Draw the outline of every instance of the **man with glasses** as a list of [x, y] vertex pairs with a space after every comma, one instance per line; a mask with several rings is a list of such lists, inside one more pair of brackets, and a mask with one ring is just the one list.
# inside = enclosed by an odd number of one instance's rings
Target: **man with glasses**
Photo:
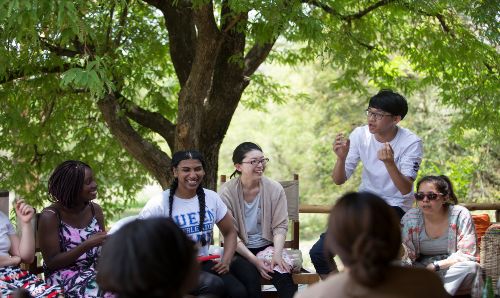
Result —
[[[347, 140], [341, 132], [337, 135], [333, 144], [333, 150], [337, 158], [332, 173], [332, 177], [335, 184], [340, 185], [349, 179], [360, 161], [363, 163], [362, 179], [358, 191], [366, 191], [374, 193], [382, 197], [397, 213], [400, 218], [411, 208], [413, 201], [413, 183], [417, 176], [423, 153], [421, 139], [410, 131], [397, 125], [407, 115], [408, 107], [405, 97], [390, 90], [382, 90], [370, 99], [368, 107], [366, 111], [367, 125], [355, 128]], [[310, 251], [311, 259], [318, 273], [323, 277], [336, 270], [332, 257], [325, 258], [323, 251], [324, 233]]]

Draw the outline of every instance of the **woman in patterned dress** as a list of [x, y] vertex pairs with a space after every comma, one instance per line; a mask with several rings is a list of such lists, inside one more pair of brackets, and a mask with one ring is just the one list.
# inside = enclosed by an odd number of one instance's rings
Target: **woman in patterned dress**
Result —
[[39, 222], [40, 246], [44, 261], [44, 272], [47, 283], [51, 285], [61, 285], [67, 297], [103, 297], [104, 295], [99, 289], [95, 280], [96, 274], [95, 268], [101, 245], [106, 237], [103, 212], [99, 205], [93, 202], [97, 195], [97, 186], [90, 166], [80, 161], [69, 160], [64, 162], [57, 167], [49, 179], [48, 186], [50, 197], [53, 204], [43, 210], [40, 216]]
[[22, 233], [20, 237], [17, 235], [15, 230], [8, 217], [2, 212], [0, 212], [0, 289], [1, 297], [13, 297], [17, 289], [25, 289], [32, 297], [57, 297], [62, 292], [59, 286], [49, 286], [43, 280], [28, 272], [20, 269], [19, 264], [22, 262], [29, 263], [33, 262], [35, 251], [34, 232], [31, 224], [31, 220], [34, 214], [34, 209], [22, 200], [16, 200], [15, 207], [16, 214], [20, 221]]

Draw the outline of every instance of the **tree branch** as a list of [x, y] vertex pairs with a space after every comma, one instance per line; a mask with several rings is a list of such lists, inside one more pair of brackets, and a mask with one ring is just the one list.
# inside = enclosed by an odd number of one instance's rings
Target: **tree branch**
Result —
[[448, 25], [447, 25], [443, 15], [441, 14], [436, 14], [435, 16], [438, 20], [444, 32], [451, 34], [454, 38], [454, 33], [453, 33]]
[[[195, 148], [199, 146], [199, 134], [202, 130], [202, 126], [206, 101], [213, 86], [213, 78], [215, 67], [218, 62], [223, 36], [218, 28], [215, 20], [212, 1], [193, 10], [193, 19], [198, 32], [194, 58], [189, 77], [179, 94], [178, 116], [176, 129], [177, 133], [176, 145], [176, 149]], [[199, 121], [193, 121], [193, 119], [199, 119]]]
[[342, 18], [342, 15], [337, 11], [330, 6], [326, 4], [324, 4], [316, 0], [301, 0], [302, 3], [311, 5], [320, 8], [326, 12], [327, 13], [333, 15], [337, 17]]
[[143, 138], [134, 130], [125, 116], [121, 114], [121, 109], [115, 94], [110, 93], [98, 101], [98, 106], [110, 131], [116, 138], [123, 148], [144, 166], [160, 183], [165, 190], [169, 185], [171, 175], [168, 170], [170, 165], [170, 158], [162, 151], [154, 145]]
[[114, 41], [115, 48], [116, 47], [118, 47], [121, 43], [122, 36], [124, 31], [124, 27], [126, 23], [127, 19], [128, 11], [128, 6], [130, 1], [126, 1], [125, 3], [125, 7], [124, 7], [120, 16], [119, 22], [118, 33]]
[[[213, 75], [213, 81], [209, 96], [205, 106], [203, 121], [202, 144], [215, 144], [219, 142], [213, 140], [222, 140], [227, 130], [228, 126], [240, 100], [243, 91], [249, 83], [245, 78], [243, 74], [244, 70], [244, 65], [243, 61], [235, 61], [235, 57], [243, 59], [245, 48], [246, 34], [246, 30], [236, 30], [236, 27], [245, 28], [248, 16], [246, 12], [235, 12], [231, 10], [227, 0], [224, 0], [221, 6], [220, 14], [222, 17], [220, 26], [223, 33], [222, 43], [217, 58], [216, 64]], [[218, 150], [218, 148], [211, 148], [208, 150]], [[217, 118], [217, 122], [212, 120]]]
[[182, 0], [177, 1], [177, 5], [174, 6], [173, 1], [147, 0], [142, 0], [146, 3], [159, 9], [163, 14], [168, 33], [170, 54], [181, 88], [185, 85], [188, 79], [194, 59], [197, 40], [197, 34], [194, 23], [193, 14], [193, 9]]
[[175, 137], [175, 125], [167, 119], [163, 117], [160, 113], [156, 112], [152, 112], [144, 109], [131, 101], [126, 99], [120, 95], [120, 105], [125, 111], [125, 115], [139, 124], [150, 129], [155, 132], [161, 135], [165, 139], [169, 146], [172, 151], [174, 149]]
[[393, 0], [381, 0], [375, 3], [356, 13], [348, 15], [342, 15], [337, 11], [330, 6], [322, 3], [316, 0], [302, 0], [302, 3], [308, 4], [322, 9], [327, 13], [335, 16], [341, 19], [346, 21], [350, 21], [361, 18], [369, 13], [374, 10], [380, 7], [388, 4], [395, 1]]
[[111, 30], [112, 32], [114, 13], [116, 4], [117, 3], [113, 2], [109, 14], [109, 21], [108, 26], [106, 32], [105, 44], [105, 48], [106, 50], [110, 48], [109, 47], [111, 36]]
[[349, 21], [362, 18], [362, 17], [366, 15], [372, 11], [380, 7], [388, 4], [394, 1], [395, 0], [382, 0], [373, 4], [362, 10], [357, 13], [349, 15], [342, 17], [342, 19]]
[[241, 21], [244, 17], [246, 20], [247, 15], [246, 11], [245, 13], [241, 13], [237, 15], [237, 17], [231, 19], [231, 21], [227, 26], [224, 22], [223, 29], [223, 33], [227, 33], [235, 27], [237, 23]]
[[266, 43], [263, 45], [255, 44], [249, 51], [245, 57], [245, 63], [244, 76], [249, 77], [254, 73], [257, 69], [265, 60], [269, 54], [273, 47], [276, 41], [276, 38], [270, 42]]
[[31, 78], [35, 76], [39, 76], [54, 73], [61, 73], [73, 67], [73, 64], [65, 63], [61, 65], [55, 65], [45, 66], [34, 69], [28, 68], [31, 71], [27, 72], [21, 69], [8, 71], [4, 77], [0, 79], [0, 85], [6, 83], [16, 80], [20, 79]]
[[411, 7], [407, 2], [403, 5], [409, 10], [413, 10], [425, 16], [431, 17], [435, 17], [438, 21], [440, 25], [444, 32], [450, 34], [455, 39], [455, 35], [453, 31], [448, 25], [446, 22], [444, 15], [440, 13], [430, 13], [418, 8], [419, 9], [415, 9]]
[[39, 37], [39, 39], [42, 45], [46, 47], [49, 51], [61, 57], [74, 57], [83, 53], [78, 51], [60, 47], [52, 44], [45, 38], [41, 37]]
[[370, 44], [364, 42], [360, 40], [353, 35], [351, 31], [347, 31], [347, 33], [346, 34], [356, 43], [364, 47], [370, 51], [377, 50], [376, 46], [374, 46]]

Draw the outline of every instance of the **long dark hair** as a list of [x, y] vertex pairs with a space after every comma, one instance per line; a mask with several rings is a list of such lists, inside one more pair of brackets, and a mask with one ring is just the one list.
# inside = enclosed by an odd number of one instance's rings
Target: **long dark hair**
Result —
[[74, 160], [67, 160], [57, 166], [53, 173], [51, 175], [48, 181], [48, 186], [49, 200], [53, 202], [58, 202], [66, 208], [72, 208], [76, 199], [79, 195], [83, 187], [85, 175], [85, 168], [91, 170], [90, 166], [83, 162]]
[[424, 182], [433, 184], [439, 192], [443, 194], [444, 196], [448, 196], [452, 204], [456, 205], [457, 203], [458, 205], [458, 199], [454, 191], [451, 181], [448, 176], [442, 175], [438, 176], [428, 175], [429, 176], [425, 176], [418, 181], [417, 186], [417, 192], [422, 182], [423, 184]]
[[327, 249], [340, 257], [344, 265], [350, 268], [349, 273], [354, 280], [367, 287], [375, 287], [385, 280], [388, 269], [392, 261], [396, 259], [401, 245], [401, 238], [400, 223], [395, 211], [382, 199], [376, 195], [364, 192], [344, 194], [337, 202], [330, 212], [326, 243]]
[[[187, 150], [185, 151], [179, 151], [174, 153], [172, 157], [171, 166], [171, 170], [177, 167], [182, 160], [194, 159], [200, 161], [205, 170], [205, 162], [202, 154], [197, 151], [193, 150]], [[205, 195], [201, 182], [196, 191], [198, 197], [200, 214], [199, 231], [203, 232], [203, 225], [205, 220], [206, 214]], [[174, 178], [170, 186], [169, 199], [169, 216], [172, 217], [173, 207], [174, 195], [178, 186], [178, 179]], [[203, 247], [207, 244], [209, 239], [206, 239], [202, 233], [200, 241]]]
[[98, 265], [97, 281], [101, 289], [117, 293], [119, 298], [138, 297], [182, 297], [187, 289], [183, 288], [196, 269], [196, 249], [194, 244], [180, 228], [169, 218], [149, 218], [142, 220], [136, 220], [125, 225], [114, 234], [104, 243]]
[[[234, 149], [233, 153], [232, 160], [234, 164], [238, 164], [242, 162], [248, 152], [255, 150], [262, 152], [263, 152], [261, 147], [254, 143], [250, 142], [243, 142]], [[241, 171], [236, 170], [231, 174], [230, 179], [237, 175], [235, 174], [241, 175]]]

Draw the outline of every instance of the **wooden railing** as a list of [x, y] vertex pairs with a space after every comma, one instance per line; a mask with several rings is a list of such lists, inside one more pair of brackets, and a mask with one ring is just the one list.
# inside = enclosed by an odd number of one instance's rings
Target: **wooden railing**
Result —
[[[500, 222], [500, 202], [496, 203], [464, 203], [459, 205], [466, 207], [469, 211], [478, 210], [495, 210], [496, 222]], [[330, 213], [332, 205], [317, 205], [301, 204], [299, 207], [299, 213], [327, 214]]]

